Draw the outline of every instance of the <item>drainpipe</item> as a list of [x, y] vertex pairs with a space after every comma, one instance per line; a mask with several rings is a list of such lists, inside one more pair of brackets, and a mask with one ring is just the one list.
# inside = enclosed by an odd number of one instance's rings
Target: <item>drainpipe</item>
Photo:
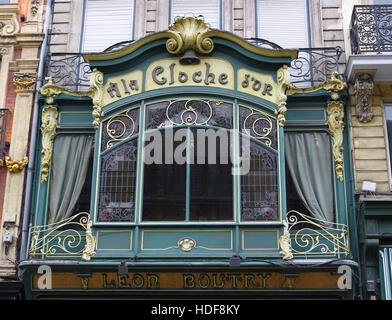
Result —
[[[38, 98], [38, 92], [36, 92], [34, 99], [32, 129], [31, 128], [30, 138], [29, 161], [27, 171], [26, 189], [24, 203], [23, 221], [21, 241], [20, 257], [20, 261], [26, 260], [27, 256], [27, 252], [29, 228], [29, 220], [30, 214], [33, 179], [34, 165], [36, 145], [36, 136], [38, 124], [38, 115], [39, 111]], [[46, 51], [51, 11], [52, 0], [47, 0], [44, 24], [44, 38], [41, 47], [36, 86], [37, 89], [42, 86], [42, 79], [45, 60]]]

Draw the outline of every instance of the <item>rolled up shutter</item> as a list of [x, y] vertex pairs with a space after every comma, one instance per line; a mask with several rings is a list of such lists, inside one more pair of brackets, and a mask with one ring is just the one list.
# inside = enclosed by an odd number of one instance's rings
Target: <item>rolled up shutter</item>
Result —
[[83, 52], [98, 52], [103, 50], [116, 43], [133, 39], [134, 0], [88, 0], [86, 3], [82, 49]]
[[196, 16], [203, 15], [204, 17], [204, 22], [210, 25], [211, 28], [220, 28], [220, 0], [199, 0], [195, 1], [187, 0], [171, 0], [171, 16], [170, 23], [174, 23], [174, 18], [178, 16], [184, 16], [185, 13], [192, 13]]
[[305, 48], [309, 47], [308, 34], [308, 17], [306, 0], [257, 0], [257, 37], [271, 41], [284, 48]]

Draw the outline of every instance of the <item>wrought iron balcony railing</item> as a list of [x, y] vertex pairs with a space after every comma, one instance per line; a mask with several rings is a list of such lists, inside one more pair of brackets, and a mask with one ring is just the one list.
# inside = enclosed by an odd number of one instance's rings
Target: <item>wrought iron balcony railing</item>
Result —
[[359, 6], [354, 6], [351, 22], [351, 28], [350, 32], [352, 53], [357, 54], [366, 53], [370, 52], [375, 53], [392, 52], [392, 5], [370, 5], [368, 6], [363, 5]]
[[[330, 75], [337, 70], [341, 78], [344, 76], [339, 71], [339, 64], [343, 51], [340, 47], [330, 47], [328, 48], [307, 48], [299, 49], [299, 57], [293, 60], [289, 69], [291, 76], [292, 83], [297, 86], [303, 88], [316, 86], [330, 79]], [[53, 84], [65, 87], [74, 90], [81, 90], [89, 86], [89, 79], [92, 73], [88, 63], [83, 60], [82, 53], [49, 53], [46, 60], [45, 67], [45, 77], [51, 76]], [[266, 46], [273, 49], [280, 49], [277, 45], [261, 39], [249, 39], [249, 42], [262, 46]], [[104, 51], [107, 52], [119, 49], [117, 44]], [[122, 42], [123, 47], [131, 42]]]

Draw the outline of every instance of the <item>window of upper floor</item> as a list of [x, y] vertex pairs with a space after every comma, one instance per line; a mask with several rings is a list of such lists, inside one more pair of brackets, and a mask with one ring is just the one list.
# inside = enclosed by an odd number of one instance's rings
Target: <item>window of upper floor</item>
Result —
[[84, 8], [85, 11], [82, 31], [81, 50], [83, 52], [97, 52], [102, 51], [115, 44], [120, 42], [133, 40], [135, 0], [86, 0]]
[[[306, 48], [310, 46], [309, 17], [308, 0], [256, 0], [256, 32], [257, 38], [261, 38], [275, 43], [283, 48]], [[279, 27], [276, 26], [278, 22]]]
[[392, 104], [390, 103], [386, 103], [384, 104], [385, 112], [385, 121], [386, 145], [387, 157], [388, 161], [390, 189], [392, 192], [392, 158], [391, 154], [392, 150]]
[[211, 28], [220, 29], [221, 27], [221, 12], [222, 0], [201, 0], [197, 1], [181, 0], [170, 0], [170, 20], [169, 24], [174, 22], [175, 17], [179, 16], [183, 16], [187, 13], [193, 13], [196, 15], [201, 15], [204, 17], [204, 21], [209, 24]]

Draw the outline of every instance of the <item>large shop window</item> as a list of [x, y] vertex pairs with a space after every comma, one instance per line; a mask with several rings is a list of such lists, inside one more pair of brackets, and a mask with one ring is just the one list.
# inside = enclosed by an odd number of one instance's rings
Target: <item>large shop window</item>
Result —
[[[185, 222], [201, 222], [205, 221], [226, 222], [236, 221], [235, 199], [241, 199], [240, 221], [276, 221], [280, 220], [278, 196], [279, 192], [278, 177], [278, 141], [276, 119], [250, 107], [240, 106], [240, 113], [234, 117], [234, 103], [204, 99], [177, 99], [145, 104], [144, 135], [143, 140], [139, 139], [139, 106], [112, 116], [103, 122], [102, 129], [99, 181], [98, 222], [158, 222], [162, 221]], [[233, 160], [242, 156], [243, 175], [234, 175]], [[235, 122], [240, 123], [242, 133], [232, 134]], [[233, 145], [241, 143], [241, 152], [235, 151]], [[137, 180], [139, 182], [140, 194], [137, 194]], [[136, 211], [137, 199], [141, 208]], [[235, 198], [234, 193], [242, 195]], [[238, 158], [235, 163], [241, 163]], [[137, 162], [143, 159], [142, 164]], [[144, 145], [140, 148], [141, 141]]]
[[132, 0], [87, 0], [85, 3], [85, 11], [84, 26], [81, 52], [99, 52], [119, 42], [133, 40], [134, 6], [136, 1]]
[[332, 166], [330, 137], [328, 133], [320, 131], [302, 132], [295, 132], [285, 132], [286, 183], [287, 205], [287, 211], [296, 211], [307, 215], [321, 221], [334, 222], [334, 195]]
[[[309, 47], [308, 17], [307, 0], [256, 0], [257, 12], [257, 16], [256, 20], [257, 24], [257, 37], [265, 39], [273, 42], [284, 48], [305, 48]], [[275, 27], [279, 21], [279, 28]]]
[[221, 4], [221, 0], [200, 0], [196, 1], [182, 0], [171, 0], [171, 7], [170, 23], [174, 22], [175, 17], [179, 16], [183, 16], [187, 13], [191, 12], [197, 15], [201, 15], [204, 17], [204, 21], [209, 24], [213, 28], [220, 28], [221, 18], [221, 9], [220, 11]]

